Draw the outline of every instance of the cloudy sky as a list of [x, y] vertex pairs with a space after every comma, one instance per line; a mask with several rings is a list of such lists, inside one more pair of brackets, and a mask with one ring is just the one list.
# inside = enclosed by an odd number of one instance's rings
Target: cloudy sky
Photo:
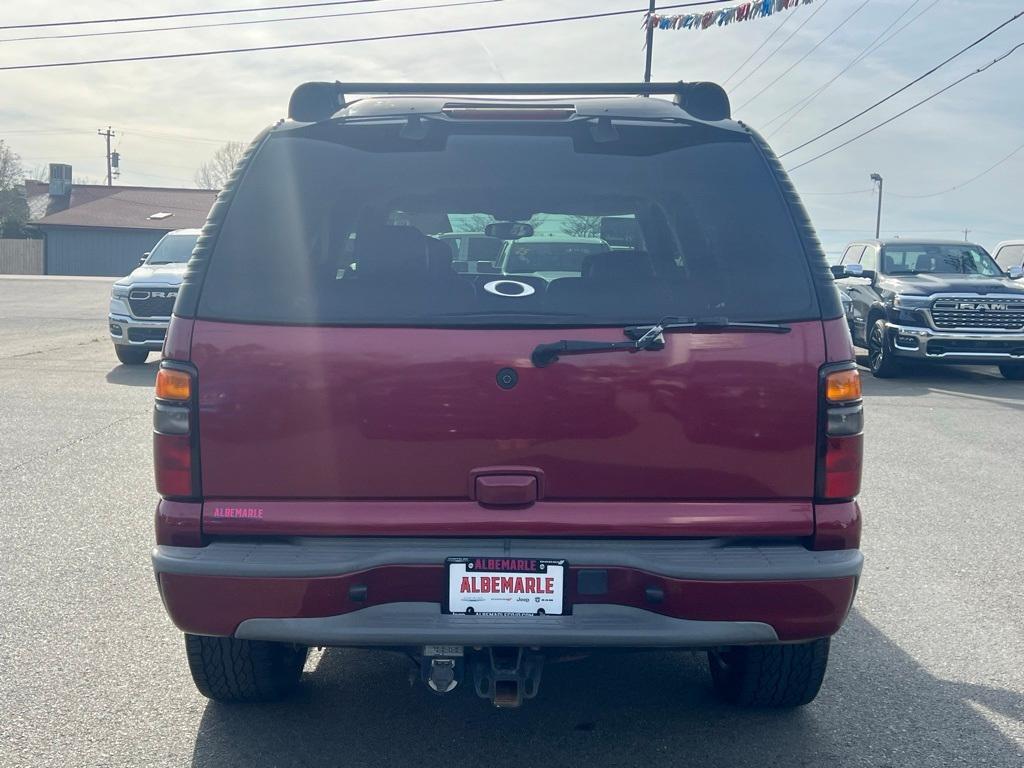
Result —
[[[430, 37], [147, 62], [0, 71], [0, 134], [32, 170], [52, 161], [72, 163], [75, 176], [100, 181], [105, 173], [103, 140], [95, 131], [110, 124], [122, 159], [121, 184], [192, 187], [195, 169], [226, 140], [245, 141], [284, 114], [291, 88], [305, 80], [639, 81], [643, 68], [641, 13], [617, 17]], [[1020, 0], [819, 0], [765, 19], [700, 32], [658, 31], [655, 36], [654, 79], [725, 81], [781, 24], [785, 24], [728, 83], [735, 116], [762, 130], [780, 154], [850, 116], [919, 75], [1024, 8]], [[847, 240], [874, 234], [875, 200], [869, 175], [876, 171], [886, 179], [882, 234], [909, 236], [968, 237], [989, 246], [1004, 238], [1024, 236], [1024, 47], [1009, 58], [869, 136], [792, 173], [828, 251], [838, 251]], [[452, 3], [458, 0], [372, 0], [313, 8], [116, 24], [0, 29], [0, 67], [18, 65], [333, 40], [545, 18], [643, 7], [643, 0], [503, 0], [427, 10], [376, 11]], [[284, 5], [302, 0], [5, 0], [0, 26], [74, 20]], [[1024, 41], [1024, 17], [903, 94], [841, 130], [783, 159], [790, 168], [876, 124]], [[301, 16], [321, 18], [112, 35], [101, 32], [217, 24]], [[836, 78], [909, 8], [894, 30], [924, 11], [916, 21]], [[789, 121], [786, 111], [835, 78], [833, 82]], [[960, 186], [1020, 147], [1020, 151], [974, 183]], [[709, 10], [736, 3], [707, 3]]]

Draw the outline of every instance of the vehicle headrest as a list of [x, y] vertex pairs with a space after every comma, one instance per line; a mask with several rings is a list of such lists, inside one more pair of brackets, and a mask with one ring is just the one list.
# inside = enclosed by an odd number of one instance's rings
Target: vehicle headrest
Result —
[[427, 248], [428, 270], [433, 274], [447, 275], [448, 273], [454, 274], [452, 269], [453, 251], [449, 243], [440, 240], [436, 238], [427, 236], [425, 237]]
[[355, 253], [358, 266], [357, 271], [360, 276], [395, 275], [413, 275], [426, 273], [429, 268], [427, 238], [416, 228], [409, 226], [382, 225], [369, 228], [359, 232], [356, 239]]
[[588, 255], [584, 258], [582, 266], [582, 277], [597, 281], [627, 281], [654, 277], [653, 263], [649, 254], [642, 252], [635, 252], [608, 251]]
[[680, 271], [679, 264], [669, 255], [662, 252], [656, 253], [649, 253], [641, 251], [636, 251], [635, 255], [642, 258], [645, 257], [650, 258], [655, 277], [675, 277]]

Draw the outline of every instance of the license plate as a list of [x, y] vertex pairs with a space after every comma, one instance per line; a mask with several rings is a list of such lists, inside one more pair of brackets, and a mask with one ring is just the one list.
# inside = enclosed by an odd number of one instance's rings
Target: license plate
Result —
[[448, 597], [446, 611], [452, 614], [479, 615], [561, 615], [564, 610], [563, 596], [566, 565], [564, 560], [542, 560], [525, 558], [466, 557], [462, 558], [450, 558], [446, 561], [448, 574]]

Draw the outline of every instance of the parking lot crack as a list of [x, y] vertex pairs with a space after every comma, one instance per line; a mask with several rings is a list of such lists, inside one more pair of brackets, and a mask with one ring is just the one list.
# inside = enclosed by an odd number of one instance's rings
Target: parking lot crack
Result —
[[142, 418], [141, 414], [119, 418], [88, 432], [78, 436], [73, 439], [45, 451], [34, 455], [18, 463], [8, 467], [0, 467], [0, 473], [6, 473], [13, 472], [37, 461], [61, 454], [65, 451], [103, 434], [112, 428], [124, 423], [135, 419]]

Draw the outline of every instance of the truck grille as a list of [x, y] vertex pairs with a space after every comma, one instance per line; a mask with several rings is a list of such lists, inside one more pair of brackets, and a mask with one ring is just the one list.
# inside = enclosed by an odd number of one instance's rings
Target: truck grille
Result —
[[134, 316], [139, 317], [167, 317], [171, 315], [178, 290], [177, 288], [157, 287], [138, 287], [130, 289], [129, 298], [129, 304]]
[[1016, 330], [1024, 329], [1024, 299], [1012, 298], [964, 298], [939, 299], [934, 303], [931, 312], [932, 320], [937, 328], [946, 329], [979, 329]]

